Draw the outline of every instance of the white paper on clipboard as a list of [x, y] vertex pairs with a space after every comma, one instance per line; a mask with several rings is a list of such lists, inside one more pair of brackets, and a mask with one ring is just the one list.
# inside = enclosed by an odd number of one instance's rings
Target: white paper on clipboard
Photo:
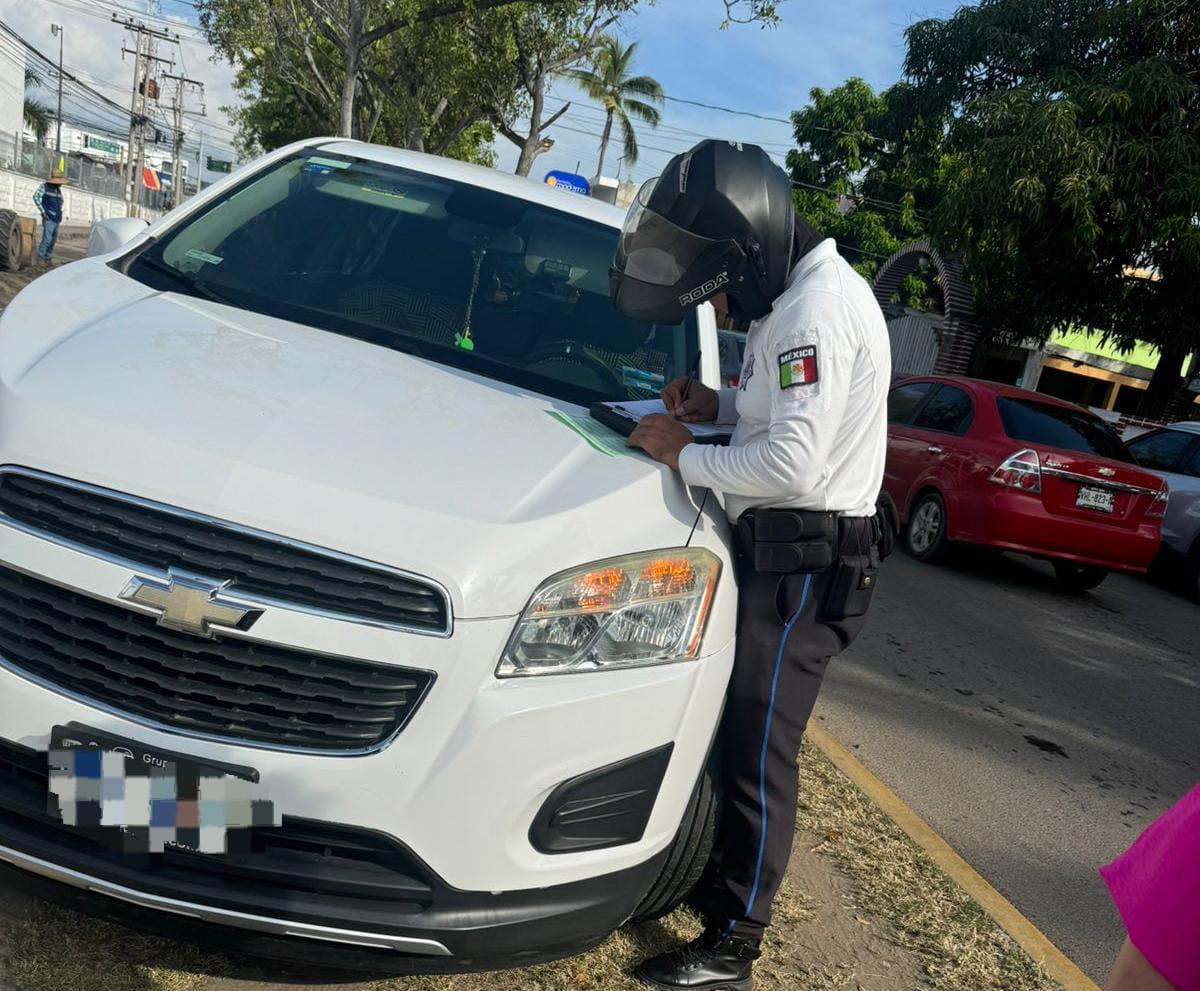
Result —
[[[645, 416], [655, 414], [668, 414], [664, 404], [661, 400], [647, 400], [610, 403], [604, 404], [638, 422]], [[721, 425], [710, 423], [693, 423], [681, 421], [696, 438], [729, 438], [733, 431], [733, 425]]]

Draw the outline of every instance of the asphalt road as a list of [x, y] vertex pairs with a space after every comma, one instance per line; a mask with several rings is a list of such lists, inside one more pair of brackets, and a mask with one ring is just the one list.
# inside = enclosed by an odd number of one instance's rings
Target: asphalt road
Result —
[[1113, 574], [1097, 590], [1076, 597], [1056, 590], [1050, 566], [1024, 558], [970, 554], [951, 566], [920, 565], [898, 552], [885, 565], [866, 632], [831, 668], [815, 716], [1086, 972], [1102, 985], [1125, 934], [1095, 868], [1122, 852], [1141, 830], [1200, 779], [1200, 606], [1142, 580]]

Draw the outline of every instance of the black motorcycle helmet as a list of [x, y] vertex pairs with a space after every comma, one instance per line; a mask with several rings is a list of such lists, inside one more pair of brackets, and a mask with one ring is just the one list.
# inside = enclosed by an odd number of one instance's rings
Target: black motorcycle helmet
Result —
[[680, 323], [686, 310], [721, 292], [727, 293], [731, 315], [740, 320], [759, 319], [770, 312], [775, 299], [782, 293], [798, 247], [807, 250], [816, 237], [802, 220], [805, 235], [798, 239], [790, 180], [759, 146], [708, 139], [670, 161], [660, 176], [645, 183], [628, 212], [610, 276], [610, 294], [614, 307], [626, 316], [651, 323]]

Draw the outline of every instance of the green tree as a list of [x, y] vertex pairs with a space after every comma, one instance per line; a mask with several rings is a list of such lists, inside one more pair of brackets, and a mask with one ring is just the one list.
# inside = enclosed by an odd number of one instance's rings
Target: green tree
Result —
[[[201, 27], [216, 51], [239, 66], [248, 51], [287, 81], [336, 108], [337, 134], [347, 137], [357, 136], [356, 129], [364, 125], [358, 104], [365, 94], [365, 84], [382, 56], [380, 50], [398, 34], [434, 25], [444, 20], [506, 7], [518, 2], [528, 6], [559, 5], [565, 0], [285, 0], [196, 0]], [[377, 106], [366, 115], [381, 113]]]
[[590, 98], [601, 103], [605, 111], [605, 122], [600, 145], [596, 176], [602, 176], [605, 157], [615, 119], [620, 128], [624, 161], [631, 165], [639, 159], [637, 137], [631, 117], [635, 117], [652, 127], [657, 127], [661, 118], [660, 112], [653, 104], [662, 102], [664, 98], [661, 84], [651, 76], [630, 74], [638, 43], [623, 44], [615, 35], [607, 34], [602, 37], [594, 54], [590, 68], [573, 70], [568, 74]]
[[[49, 109], [35, 98], [26, 93], [23, 103], [23, 122], [34, 133], [36, 140], [40, 143], [44, 141], [51, 125], [51, 114]], [[42, 79], [35, 70], [27, 68], [24, 73], [24, 84], [26, 89], [41, 87]]]
[[[476, 22], [487, 14], [468, 13], [412, 25], [394, 32], [374, 46], [362, 61], [350, 130], [354, 137], [491, 164], [492, 129], [486, 118], [490, 87], [515, 86], [510, 53], [488, 41], [489, 36]], [[260, 9], [248, 4], [226, 9], [220, 22], [225, 54], [236, 65], [235, 86], [241, 99], [237, 108], [225, 108], [238, 123], [238, 149], [246, 156], [316, 134], [338, 133], [341, 106], [328, 82], [337, 75], [341, 55], [336, 47], [317, 33], [301, 45], [279, 47], [274, 40], [274, 24]], [[489, 91], [483, 92], [479, 81], [488, 80]]]
[[1075, 322], [1128, 349], [1140, 339], [1156, 344], [1162, 356], [1139, 411], [1160, 416], [1179, 390], [1184, 359], [1200, 347], [1200, 33], [1200, 12], [1195, 4], [1169, 0], [986, 0], [943, 20], [927, 20], [909, 27], [906, 71], [914, 87], [914, 100], [929, 128], [946, 132], [942, 163], [945, 196], [933, 212], [932, 231], [943, 246], [963, 253], [985, 326], [1008, 339], [1046, 339], [1055, 329]]
[[[929, 158], [912, 156], [913, 131], [920, 125], [908, 88], [902, 83], [878, 94], [863, 79], [854, 77], [834, 89], [812, 88], [809, 105], [791, 115], [797, 147], [786, 156], [797, 210], [819, 232], [834, 237], [859, 272], [870, 279], [883, 258], [891, 254], [902, 242], [926, 235], [925, 216], [938, 195], [936, 175], [928, 167]], [[923, 306], [930, 305], [931, 287], [919, 281], [908, 286], [903, 302]]]

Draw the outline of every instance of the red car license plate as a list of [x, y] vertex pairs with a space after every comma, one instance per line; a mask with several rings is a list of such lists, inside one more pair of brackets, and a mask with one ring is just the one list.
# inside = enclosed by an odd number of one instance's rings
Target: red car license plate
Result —
[[1081, 486], [1078, 492], [1076, 502], [1077, 507], [1086, 508], [1108, 513], [1112, 513], [1114, 509], [1114, 496], [1111, 491], [1102, 489]]

